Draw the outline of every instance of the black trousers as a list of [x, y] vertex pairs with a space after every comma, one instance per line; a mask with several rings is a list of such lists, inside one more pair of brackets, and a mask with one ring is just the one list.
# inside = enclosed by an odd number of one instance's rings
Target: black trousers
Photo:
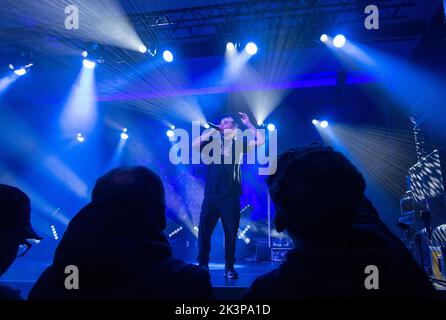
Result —
[[235, 252], [236, 242], [240, 219], [240, 195], [223, 195], [205, 195], [202, 205], [199, 224], [198, 238], [199, 250], [198, 260], [199, 264], [208, 265], [211, 246], [211, 236], [220, 217], [221, 219], [225, 236], [225, 260], [227, 268], [233, 268], [235, 261]]

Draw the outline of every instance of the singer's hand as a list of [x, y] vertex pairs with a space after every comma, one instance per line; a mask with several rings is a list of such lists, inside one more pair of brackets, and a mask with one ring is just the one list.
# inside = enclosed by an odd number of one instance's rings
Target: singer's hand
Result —
[[239, 113], [242, 123], [246, 126], [247, 126], [251, 123], [249, 118], [247, 114], [240, 112]]

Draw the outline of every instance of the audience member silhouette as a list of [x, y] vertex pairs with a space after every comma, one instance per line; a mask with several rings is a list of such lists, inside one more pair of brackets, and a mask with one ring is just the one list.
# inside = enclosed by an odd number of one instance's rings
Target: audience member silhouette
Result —
[[277, 269], [257, 278], [245, 294], [244, 299], [389, 299], [414, 298], [427, 299], [436, 297], [434, 289], [424, 272], [416, 263], [411, 254], [399, 239], [391, 233], [380, 219], [372, 204], [364, 195], [366, 186], [364, 178], [352, 164], [340, 153], [317, 142], [297, 149], [291, 149], [279, 157], [276, 173], [267, 179], [270, 194], [276, 208], [275, 225], [279, 232], [286, 230], [293, 239], [295, 246], [287, 255], [285, 260]]
[[[30, 221], [31, 209], [29, 197], [19, 189], [5, 184], [0, 184], [0, 276], [4, 274], [16, 259], [16, 257], [21, 257], [28, 251], [31, 245], [26, 239], [34, 239], [38, 240], [42, 239], [33, 229]], [[0, 285], [0, 300], [22, 300], [20, 291], [4, 285]]]
[[116, 168], [99, 179], [93, 189], [91, 202], [80, 211], [71, 221], [56, 251], [53, 263], [41, 276], [30, 293], [29, 299], [154, 299], [159, 300], [170, 299], [192, 300], [213, 298], [213, 294], [209, 273], [197, 266], [187, 264], [173, 257], [170, 246], [163, 232], [166, 226], [164, 192], [162, 181], [155, 173], [145, 167]]

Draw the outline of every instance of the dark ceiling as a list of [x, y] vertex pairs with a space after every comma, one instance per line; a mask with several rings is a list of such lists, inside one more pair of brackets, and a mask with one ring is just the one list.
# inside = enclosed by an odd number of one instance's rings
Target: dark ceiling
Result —
[[[369, 33], [363, 26], [365, 16], [364, 9], [369, 2], [361, 0], [321, 0], [292, 1], [288, 0], [264, 1], [205, 1], [201, 0], [175, 1], [164, 1], [121, 0], [122, 12], [126, 12], [137, 33], [145, 43], [160, 45], [168, 44], [183, 47], [185, 54], [196, 55], [212, 55], [215, 47], [215, 42], [224, 43], [229, 40], [242, 40], [252, 36], [265, 40], [277, 37], [281, 33], [295, 34], [294, 41], [288, 41], [287, 46], [303, 48], [319, 45], [316, 40], [321, 33], [339, 30], [348, 30], [350, 36], [359, 41], [385, 42], [403, 40], [418, 41], [426, 31], [434, 16], [441, 9], [441, 2], [437, 0], [376, 0], [372, 2], [380, 9], [380, 29]], [[44, 43], [51, 41], [53, 45], [47, 49], [54, 52], [58, 42], [72, 46], [81, 46], [85, 43], [63, 28], [53, 28], [64, 21], [64, 9], [68, 1], [57, 0], [44, 0], [39, 2], [32, 0], [3, 0], [1, 4], [0, 19], [0, 55], [24, 49], [44, 50]], [[81, 4], [85, 1], [70, 1], [68, 2]], [[193, 51], [198, 45], [200, 48], [199, 53]]]

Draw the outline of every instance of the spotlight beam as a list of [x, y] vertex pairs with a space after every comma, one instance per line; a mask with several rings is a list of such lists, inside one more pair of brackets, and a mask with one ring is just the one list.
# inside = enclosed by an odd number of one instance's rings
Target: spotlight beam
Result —
[[320, 130], [319, 132], [326, 142], [346, 150], [346, 154], [350, 156], [353, 162], [357, 164], [359, 168], [385, 190], [397, 198], [404, 192], [405, 184], [405, 178], [408, 169], [416, 162], [415, 151], [412, 139], [412, 135], [407, 132], [390, 132], [386, 129], [355, 127], [337, 124], [326, 130]]
[[[125, 11], [118, 0], [104, 0], [100, 1], [82, 0], [69, 1], [58, 0], [23, 1], [9, 0], [2, 0], [2, 5], [15, 14], [14, 19], [25, 21], [33, 21], [33, 25], [40, 30], [48, 34], [62, 37], [79, 39], [116, 47], [137, 51], [144, 45], [142, 41], [133, 27]], [[77, 10], [77, 15], [72, 11], [71, 16], [65, 12], [67, 5], [71, 5], [73, 9]], [[74, 19], [78, 22], [77, 27], [73, 26]]]
[[7, 90], [18, 78], [19, 77], [15, 74], [11, 74], [0, 79], [0, 96], [2, 96]]
[[83, 67], [75, 83], [72, 88], [60, 119], [60, 125], [63, 131], [67, 135], [73, 135], [79, 132], [88, 132], [93, 129], [97, 118], [96, 93], [94, 70]]

